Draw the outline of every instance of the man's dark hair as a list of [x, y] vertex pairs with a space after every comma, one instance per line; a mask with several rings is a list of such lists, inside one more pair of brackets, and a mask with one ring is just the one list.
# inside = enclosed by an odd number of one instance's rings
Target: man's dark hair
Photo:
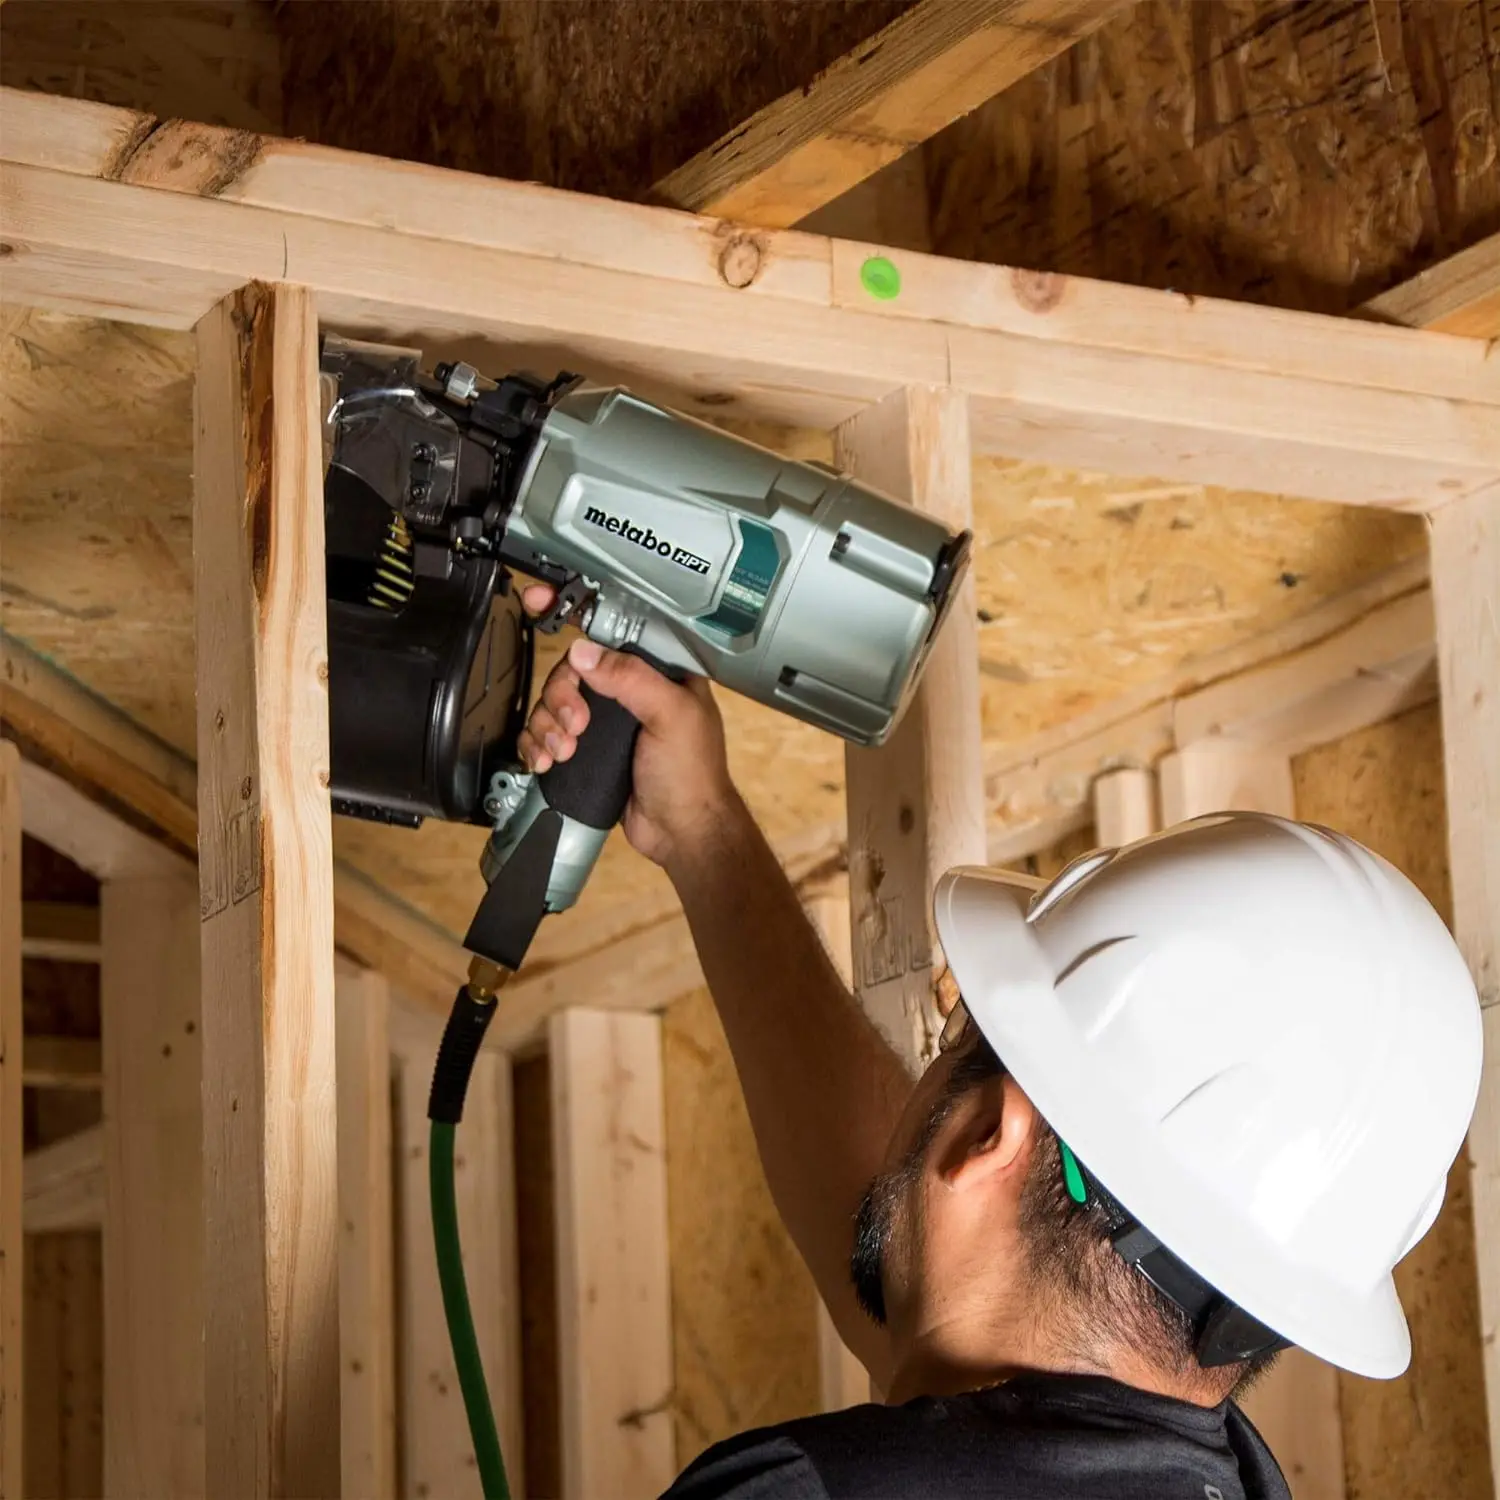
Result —
[[[1186, 1314], [1114, 1251], [1104, 1210], [1096, 1204], [1078, 1205], [1067, 1189], [1058, 1135], [1038, 1114], [1039, 1125], [1020, 1202], [1020, 1228], [1027, 1247], [1032, 1294], [1047, 1311], [1049, 1325], [1076, 1355], [1103, 1364], [1111, 1348], [1130, 1348], [1175, 1377], [1197, 1379], [1225, 1395], [1242, 1393], [1271, 1367], [1277, 1355], [1274, 1351], [1231, 1365], [1206, 1369], [1196, 1359], [1194, 1329]], [[946, 1082], [943, 1100], [933, 1114], [940, 1119], [966, 1092], [1006, 1072], [1003, 1061], [971, 1022], [970, 1035]]]

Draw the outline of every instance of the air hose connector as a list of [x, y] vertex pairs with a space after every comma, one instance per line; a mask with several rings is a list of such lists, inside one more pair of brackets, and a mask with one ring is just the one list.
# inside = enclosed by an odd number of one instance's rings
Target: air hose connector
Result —
[[436, 1123], [456, 1125], [461, 1120], [464, 1102], [473, 1068], [486, 1031], [495, 1012], [495, 996], [511, 976], [511, 971], [478, 956], [471, 959], [468, 982], [459, 989], [438, 1050], [429, 1097], [428, 1119]]

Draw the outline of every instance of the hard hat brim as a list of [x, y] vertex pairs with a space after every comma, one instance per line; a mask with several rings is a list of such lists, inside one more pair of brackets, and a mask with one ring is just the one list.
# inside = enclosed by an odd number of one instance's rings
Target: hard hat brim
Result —
[[1149, 1119], [1132, 1104], [1130, 1080], [1109, 1075], [1082, 1040], [1057, 996], [1051, 963], [1026, 918], [1037, 883], [1009, 872], [972, 867], [949, 871], [934, 893], [934, 917], [946, 959], [976, 1025], [1050, 1125], [1109, 1190], [1158, 1238], [1227, 1297], [1293, 1343], [1345, 1369], [1374, 1378], [1395, 1378], [1410, 1360], [1410, 1335], [1392, 1277], [1386, 1273], [1370, 1288], [1353, 1289], [1292, 1261], [1241, 1208], [1164, 1151]]

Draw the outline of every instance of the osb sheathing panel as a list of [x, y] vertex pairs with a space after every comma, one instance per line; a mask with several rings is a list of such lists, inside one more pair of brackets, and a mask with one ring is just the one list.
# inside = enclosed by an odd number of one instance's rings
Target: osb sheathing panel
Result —
[[1500, 226], [1500, 0], [1146, 0], [929, 142], [926, 151], [934, 248], [943, 254], [1326, 312], [1342, 312]]
[[0, 84], [82, 98], [233, 128], [282, 133], [280, 45], [271, 8], [260, 0], [128, 0], [29, 0], [0, 8]]
[[663, 1042], [675, 1380], [673, 1405], [679, 1464], [686, 1465], [709, 1445], [750, 1428], [813, 1413], [819, 1400], [817, 1301], [814, 1285], [772, 1203], [726, 1040], [707, 990], [699, 990], [673, 1004], [665, 1013]]
[[[1421, 548], [1424, 536], [1417, 518], [1191, 486], [1168, 486], [983, 459], [975, 468], [976, 550], [984, 732], [991, 741], [1019, 740], [1156, 676], [1183, 659], [1273, 625]], [[185, 753], [194, 752], [191, 494], [191, 342], [185, 335], [6, 309], [0, 317], [0, 623]], [[834, 739], [738, 698], [723, 694], [732, 767], [773, 839], [842, 821], [843, 749]], [[338, 851], [444, 925], [461, 932], [481, 891], [476, 865], [480, 832], [431, 823], [417, 834], [339, 821]], [[614, 840], [586, 897], [592, 910], [660, 887], [661, 876]], [[828, 435], [761, 430], [741, 430], [801, 457], [828, 457]]]
[[779, 0], [774, 4], [726, 4], [719, 0], [505, 0], [477, 5], [470, 0], [288, 0], [275, 10], [283, 45], [288, 132], [319, 143], [617, 197], [640, 197], [662, 176], [783, 93], [793, 90], [906, 8], [912, 0]]
[[[1492, 1495], [1483, 1389], [1469, 1171], [1463, 1155], [1450, 1172], [1446, 1202], [1434, 1226], [1396, 1271], [1396, 1282], [1412, 1330], [1413, 1363], [1406, 1377], [1386, 1383], [1343, 1374], [1340, 1389], [1349, 1500], [1487, 1500]], [[1293, 764], [1297, 816], [1349, 833], [1389, 859], [1412, 879], [1446, 920], [1451, 920], [1441, 729], [1436, 705], [1411, 712], [1296, 758]]]

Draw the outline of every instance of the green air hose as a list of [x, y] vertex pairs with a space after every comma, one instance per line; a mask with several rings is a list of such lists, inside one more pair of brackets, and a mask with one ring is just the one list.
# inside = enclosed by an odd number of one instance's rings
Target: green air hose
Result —
[[461, 1254], [455, 1183], [455, 1125], [433, 1121], [431, 1125], [429, 1154], [431, 1204], [435, 1251], [446, 1320], [485, 1500], [510, 1500], [510, 1493], [471, 1310]]
[[472, 1069], [485, 1031], [494, 1012], [494, 992], [509, 974], [486, 964], [482, 980], [474, 978], [459, 991], [437, 1054], [428, 1111], [430, 1121], [429, 1170], [432, 1223], [437, 1266], [446, 1320], [485, 1500], [510, 1500], [510, 1492], [471, 1310], [462, 1260], [455, 1185], [455, 1138]]

